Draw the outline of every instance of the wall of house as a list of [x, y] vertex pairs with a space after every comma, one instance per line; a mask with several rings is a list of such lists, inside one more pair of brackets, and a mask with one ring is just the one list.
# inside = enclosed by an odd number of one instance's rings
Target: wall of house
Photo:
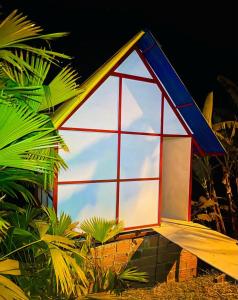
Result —
[[197, 276], [197, 257], [160, 235], [158, 234], [152, 234], [154, 235], [136, 238], [129, 238], [107, 244], [106, 245], [97, 247], [94, 252], [96, 256], [97, 263], [104, 267], [111, 267], [118, 270], [124, 267], [128, 264], [128, 267], [136, 267], [141, 271], [147, 272], [149, 276], [149, 281], [148, 285], [153, 285], [157, 282], [174, 281], [183, 281], [191, 278]]
[[182, 220], [188, 220], [189, 215], [190, 191], [190, 180], [191, 168], [190, 164], [191, 158], [191, 137], [164, 137], [163, 142], [163, 161], [162, 184], [162, 194], [161, 213], [161, 217]]

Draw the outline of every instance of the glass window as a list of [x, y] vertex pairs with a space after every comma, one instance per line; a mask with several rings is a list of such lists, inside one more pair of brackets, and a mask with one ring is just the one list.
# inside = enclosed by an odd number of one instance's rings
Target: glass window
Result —
[[98, 216], [111, 220], [116, 218], [116, 183], [92, 183], [88, 184], [60, 184], [58, 187], [58, 214], [64, 212], [68, 214], [72, 217], [73, 221], [81, 221], [91, 217]]
[[160, 147], [160, 137], [149, 136], [143, 135], [138, 135], [122, 134], [121, 145], [121, 152], [120, 175], [121, 178], [144, 178], [159, 177], [159, 169]]
[[69, 153], [60, 149], [59, 153], [66, 162], [68, 166], [68, 169], [59, 171], [59, 181], [71, 181], [88, 180], [111, 179], [115, 179], [117, 175], [117, 143], [118, 139], [117, 134], [93, 132], [82, 132], [76, 131], [60, 130], [60, 132], [69, 149]]
[[152, 78], [150, 74], [145, 66], [143, 62], [139, 56], [136, 52], [137, 51], [133, 51], [120, 65], [115, 71], [120, 73], [138, 76], [148, 78]]
[[165, 98], [164, 103], [164, 124], [163, 133], [166, 134], [178, 134], [187, 135], [187, 133], [184, 128], [180, 121], [166, 100]]
[[119, 83], [119, 79], [115, 77], [109, 77], [82, 105], [63, 125], [64, 127], [87, 128], [117, 130], [118, 126], [118, 103]]
[[155, 181], [148, 181], [120, 182], [120, 194], [119, 217], [120, 220], [124, 221], [125, 227], [144, 226], [142, 225], [157, 224], [158, 222], [158, 203], [159, 183], [156, 179]]
[[128, 131], [145, 132], [156, 133], [160, 133], [161, 104], [161, 92], [156, 84], [146, 82], [124, 79], [123, 78], [122, 95], [122, 130]]

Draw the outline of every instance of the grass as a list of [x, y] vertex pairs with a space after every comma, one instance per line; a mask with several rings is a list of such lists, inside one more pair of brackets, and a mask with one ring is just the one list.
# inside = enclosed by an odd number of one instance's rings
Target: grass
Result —
[[104, 293], [90, 296], [85, 299], [106, 299], [141, 300], [156, 300], [160, 299], [165, 300], [214, 300], [212, 299], [221, 300], [229, 300], [238, 299], [238, 285], [227, 281], [219, 283], [220, 282], [216, 282], [216, 275], [205, 275], [183, 282], [177, 282], [161, 283], [152, 288], [142, 289], [144, 288], [136, 289], [129, 289], [126, 291], [119, 297], [108, 295]]

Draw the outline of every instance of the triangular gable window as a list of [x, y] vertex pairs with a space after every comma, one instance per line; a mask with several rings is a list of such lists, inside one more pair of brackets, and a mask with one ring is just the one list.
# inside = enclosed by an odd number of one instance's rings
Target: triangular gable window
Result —
[[116, 130], [118, 126], [118, 98], [119, 82], [118, 78], [114, 77], [109, 77], [82, 105], [63, 125], [63, 127], [80, 128], [99, 129], [103, 129]]
[[166, 99], [164, 101], [164, 124], [163, 133], [166, 134], [172, 134], [183, 135], [187, 135], [187, 133], [180, 121], [173, 110], [168, 103]]
[[133, 51], [120, 65], [115, 71], [116, 72], [126, 74], [143, 77], [148, 78], [152, 78], [149, 72], [142, 61], [138, 54], [137, 55], [136, 51]]

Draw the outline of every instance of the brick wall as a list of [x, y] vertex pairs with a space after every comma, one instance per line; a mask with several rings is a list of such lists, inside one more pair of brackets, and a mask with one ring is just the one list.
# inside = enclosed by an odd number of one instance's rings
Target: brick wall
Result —
[[117, 270], [122, 269], [125, 265], [132, 266], [136, 266], [141, 271], [146, 271], [149, 275], [149, 284], [153, 285], [157, 282], [172, 281], [183, 281], [196, 276], [197, 272], [197, 257], [173, 243], [159, 234], [152, 235], [139, 238], [134, 238], [126, 239], [100, 246], [95, 249], [96, 261], [102, 266], [111, 267]]

